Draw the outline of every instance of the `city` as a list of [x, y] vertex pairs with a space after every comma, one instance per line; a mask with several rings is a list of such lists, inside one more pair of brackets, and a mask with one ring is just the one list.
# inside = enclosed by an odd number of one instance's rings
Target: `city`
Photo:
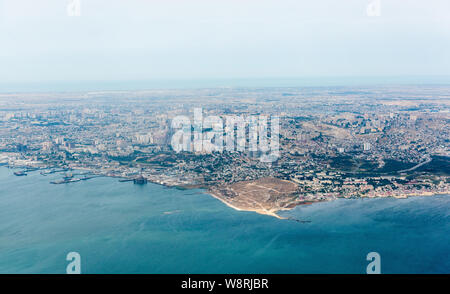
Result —
[[[449, 193], [450, 155], [449, 130], [450, 88], [442, 86], [405, 86], [377, 87], [360, 88], [340, 87], [304, 88], [234, 88], [228, 87], [205, 89], [45, 93], [11, 94], [0, 94], [0, 164], [14, 169], [17, 176], [39, 171], [43, 176], [50, 173], [60, 173], [63, 179], [52, 184], [67, 184], [100, 176], [116, 177], [121, 181], [133, 181], [138, 184], [150, 182], [181, 189], [204, 188], [212, 195], [235, 209], [253, 211], [278, 217], [277, 212], [300, 205], [340, 198], [424, 196]], [[243, 150], [208, 152], [191, 148], [186, 151], [175, 151], [170, 144], [175, 131], [171, 124], [174, 118], [181, 115], [192, 117], [195, 108], [203, 108], [204, 115], [222, 117], [276, 116], [280, 118], [279, 134], [280, 156], [273, 162], [259, 161], [262, 151], [249, 150], [248, 124]]]

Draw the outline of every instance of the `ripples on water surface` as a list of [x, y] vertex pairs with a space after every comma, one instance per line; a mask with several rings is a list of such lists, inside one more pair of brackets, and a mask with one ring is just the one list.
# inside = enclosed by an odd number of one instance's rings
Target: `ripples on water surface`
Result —
[[81, 253], [83, 273], [365, 273], [367, 252], [375, 251], [381, 254], [381, 270], [385, 273], [450, 273], [450, 228], [449, 215], [450, 201], [448, 196], [420, 197], [405, 199], [384, 199], [342, 200], [299, 207], [282, 215], [312, 222], [300, 223], [247, 212], [235, 211], [200, 190], [178, 190], [152, 184], [141, 186], [120, 182], [111, 178], [100, 178], [64, 185], [52, 185], [48, 183], [61, 175], [42, 176], [35, 171], [24, 177], [15, 177], [10, 169], [2, 167], [0, 171], [0, 273], [64, 273], [67, 265], [66, 254], [72, 250]]

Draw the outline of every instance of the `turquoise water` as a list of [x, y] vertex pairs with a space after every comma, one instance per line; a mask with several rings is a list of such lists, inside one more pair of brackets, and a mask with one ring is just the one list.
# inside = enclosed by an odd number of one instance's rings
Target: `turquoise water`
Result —
[[0, 168], [0, 273], [65, 273], [67, 262], [65, 258], [68, 252], [75, 251], [81, 254], [82, 273], [366, 273], [366, 254], [376, 250], [381, 256], [381, 272], [386, 273], [450, 273], [450, 224], [449, 220], [450, 196], [420, 197], [399, 200], [391, 199], [342, 200], [299, 207], [283, 214], [312, 222], [306, 223], [278, 219], [249, 212], [237, 212], [199, 190], [179, 190], [151, 184], [139, 186], [109, 178], [100, 178], [64, 185], [50, 185], [50, 181], [61, 176], [56, 175], [44, 176], [34, 172], [25, 177], [15, 177], [8, 168]]

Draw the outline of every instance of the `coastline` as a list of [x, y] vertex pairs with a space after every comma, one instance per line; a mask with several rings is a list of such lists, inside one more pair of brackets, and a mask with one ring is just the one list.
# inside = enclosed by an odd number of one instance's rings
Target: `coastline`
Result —
[[[276, 212], [269, 211], [264, 209], [245, 209], [239, 208], [226, 201], [220, 197], [209, 191], [207, 191], [207, 194], [217, 199], [229, 207], [234, 209], [238, 211], [246, 211], [255, 212], [259, 214], [266, 215], [274, 217], [278, 219], [288, 219], [283, 217], [282, 217], [275, 213], [278, 211], [280, 211], [281, 210], [276, 210]], [[289, 209], [282, 209], [285, 210], [291, 210]]]
[[[211, 191], [211, 190], [207, 185], [201, 184], [196, 184], [176, 183], [176, 181], [171, 181], [157, 180], [152, 177], [147, 177], [148, 182], [170, 188], [173, 188], [181, 190], [196, 189], [202, 189], [209, 195], [217, 199], [227, 206], [237, 211], [247, 211], [269, 216], [282, 220], [286, 220], [290, 218], [279, 216], [278, 211], [289, 211], [300, 205], [308, 205], [320, 202], [332, 201], [338, 199], [351, 199], [348, 197], [335, 197], [327, 199], [319, 199], [316, 201], [312, 201], [293, 203], [286, 207], [279, 207], [276, 209], [267, 210], [269, 209], [243, 208], [239, 207], [232, 204], [219, 195]], [[428, 191], [424, 192], [416, 191], [415, 192], [407, 193], [400, 195], [362, 195], [356, 198], [362, 199], [365, 198], [371, 199], [380, 198], [385, 198], [406, 199], [412, 197], [428, 197], [440, 195], [450, 195], [450, 191], [435, 191], [437, 192]], [[134, 178], [132, 177], [113, 174], [109, 172], [99, 172], [90, 168], [84, 167], [68, 167], [72, 170], [88, 171], [95, 175], [113, 178], [119, 178], [131, 180]], [[33, 167], [25, 165], [21, 165], [11, 166], [7, 163], [0, 166], [10, 169], [19, 168], [17, 169], [35, 168], [35, 171], [45, 169], [60, 168], [58, 167], [47, 167], [43, 166], [39, 167]], [[70, 181], [73, 182], [80, 182], [78, 181]]]
[[[326, 200], [311, 201], [306, 203], [300, 203], [287, 207], [271, 211], [264, 209], [245, 209], [237, 207], [228, 202], [219, 196], [213, 193], [214, 192], [207, 191], [207, 194], [217, 199], [229, 207], [234, 209], [238, 211], [244, 211], [255, 212], [259, 214], [264, 215], [271, 216], [283, 220], [287, 220], [291, 218], [283, 217], [277, 214], [280, 211], [288, 211], [293, 209], [298, 206], [303, 205], [312, 205], [316, 203], [333, 201], [339, 199], [356, 199], [354, 198], [347, 198], [343, 197]], [[363, 198], [372, 199], [379, 199], [394, 198], [398, 200], [402, 199], [406, 199], [414, 197], [430, 197], [442, 195], [442, 196], [446, 196], [450, 195], [450, 191], [445, 192], [441, 192], [422, 194], [412, 193], [414, 194], [406, 194], [400, 197], [392, 196], [375, 196], [371, 197], [363, 196], [358, 199], [365, 199]]]

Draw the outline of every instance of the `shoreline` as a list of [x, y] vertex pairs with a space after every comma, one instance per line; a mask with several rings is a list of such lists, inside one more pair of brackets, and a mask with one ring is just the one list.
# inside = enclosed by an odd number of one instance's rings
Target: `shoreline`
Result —
[[[315, 203], [332, 201], [338, 199], [378, 199], [385, 198], [406, 199], [412, 197], [430, 197], [440, 195], [450, 195], [450, 191], [440, 192], [425, 192], [427, 193], [414, 192], [398, 196], [394, 195], [386, 196], [370, 196], [364, 195], [356, 198], [338, 197], [324, 200], [310, 201], [303, 203], [294, 204], [289, 207], [285, 207], [274, 210], [260, 209], [247, 209], [238, 207], [230, 203], [218, 195], [217, 195], [210, 190], [207, 185], [201, 184], [181, 184], [169, 183], [162, 181], [157, 181], [147, 177], [148, 182], [154, 184], [170, 188], [174, 188], [179, 190], [202, 189], [205, 193], [220, 201], [227, 206], [237, 211], [243, 211], [254, 212], [263, 215], [271, 216], [281, 220], [287, 220], [291, 218], [281, 216], [277, 214], [280, 211], [289, 211], [300, 205], [311, 205]], [[98, 176], [102, 176], [112, 178], [119, 178], [133, 180], [129, 177], [116, 175], [110, 175], [84, 167], [73, 167], [68, 169], [88, 171]], [[30, 168], [30, 166], [10, 166], [8, 163], [3, 165], [0, 165], [0, 167], [5, 167], [9, 169], [19, 168]], [[57, 168], [59, 167], [38, 167], [35, 171], [46, 169]]]
[[450, 195], [450, 191], [444, 192], [438, 192], [430, 194], [422, 194], [406, 195], [401, 197], [389, 196], [381, 196], [369, 197], [365, 196], [356, 198], [348, 198], [342, 197], [326, 200], [310, 201], [306, 203], [300, 203], [296, 204], [291, 207], [287, 207], [272, 211], [261, 209], [245, 209], [237, 207], [228, 202], [210, 191], [206, 191], [206, 195], [207, 194], [217, 199], [229, 207], [234, 209], [237, 211], [243, 211], [254, 212], [263, 215], [271, 216], [283, 220], [288, 220], [292, 218], [287, 217], [283, 217], [277, 214], [280, 211], [288, 211], [302, 205], [312, 205], [316, 203], [326, 202], [330, 202], [339, 199], [381, 199], [394, 198], [398, 200], [411, 198], [414, 197], [425, 197], [442, 196], [446, 196]]
[[[238, 211], [244, 211], [255, 212], [259, 214], [266, 215], [274, 217], [278, 219], [287, 219], [289, 218], [282, 217], [277, 214], [274, 212], [266, 210], [252, 209], [253, 210], [239, 208], [231, 204], [220, 197], [209, 191], [208, 190], [206, 194], [207, 194], [217, 199], [229, 207], [234, 209]], [[283, 209], [286, 210], [291, 210], [289, 209]], [[281, 210], [276, 210], [279, 211]]]

